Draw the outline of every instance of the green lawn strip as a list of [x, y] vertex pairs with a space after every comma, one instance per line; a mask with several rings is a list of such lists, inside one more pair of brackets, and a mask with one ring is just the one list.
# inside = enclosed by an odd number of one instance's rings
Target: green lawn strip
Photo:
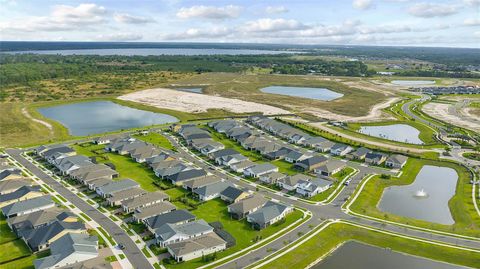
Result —
[[[336, 179], [335, 180], [330, 188], [321, 193], [318, 194], [310, 198], [309, 200], [316, 201], [323, 201], [328, 198], [331, 194], [335, 192], [338, 186], [343, 180], [345, 178], [349, 175], [354, 171], [354, 168], [348, 167], [346, 167], [332, 176]], [[341, 189], [338, 190], [341, 191]]]
[[48, 190], [50, 192], [54, 192], [54, 190], [46, 184], [41, 185]]
[[[399, 178], [395, 177], [391, 177], [388, 179], [383, 179], [378, 175], [374, 176], [365, 186], [360, 194], [350, 208], [353, 211], [357, 213], [400, 223], [431, 229], [477, 237], [480, 236], [480, 217], [475, 211], [471, 196], [470, 172], [465, 168], [459, 165], [453, 163], [410, 158], [403, 169], [403, 173]], [[380, 211], [377, 207], [382, 195], [384, 189], [390, 186], [407, 185], [411, 184], [420, 170], [425, 165], [429, 165], [447, 167], [455, 169], [459, 176], [454, 197], [449, 202], [449, 206], [452, 216], [455, 221], [455, 225], [443, 225], [396, 215]]]
[[115, 221], [113, 222], [120, 220], [118, 218], [113, 215], [110, 215], [109, 218], [113, 221]]
[[0, 212], [0, 246], [4, 243], [9, 242], [18, 238], [16, 234], [12, 231], [8, 225], [5, 217]]
[[[219, 199], [214, 199], [202, 204], [200, 204], [196, 210], [190, 211], [199, 219], [203, 219], [208, 222], [214, 222], [218, 221], [222, 223], [224, 230], [230, 233], [236, 240], [236, 245], [224, 251], [217, 253], [217, 259], [225, 257], [240, 251], [256, 242], [260, 239], [264, 239], [288, 226], [303, 216], [303, 212], [296, 210], [287, 216], [284, 222], [281, 222], [268, 227], [260, 231], [254, 230], [249, 223], [245, 219], [241, 220], [233, 220], [228, 213], [226, 203]], [[168, 268], [195, 268], [207, 264], [200, 258], [186, 262], [177, 264], [163, 264]]]
[[[5, 269], [34, 269], [34, 265], [33, 264], [34, 260], [45, 257], [50, 255], [50, 250], [45, 250], [47, 251], [44, 251], [29, 255], [29, 256], [11, 261], [0, 265], [0, 268]], [[0, 247], [1, 249], [1, 244]]]
[[468, 153], [463, 153], [462, 156], [469, 159], [480, 161], [480, 153], [476, 152], [466, 152]]
[[80, 213], [79, 213], [85, 220], [90, 221], [91, 221], [91, 218], [89, 217], [87, 217], [89, 216], [82, 212]]
[[56, 195], [57, 198], [65, 203], [68, 202], [64, 197], [60, 195]]
[[146, 135], [134, 135], [132, 136], [136, 138], [155, 145], [165, 149], [172, 150], [172, 151], [176, 150], [175, 148], [166, 137], [158, 133], [154, 132], [150, 132]]
[[126, 258], [127, 257], [123, 254], [119, 254], [119, 258], [122, 260]]
[[152, 256], [148, 250], [147, 247], [144, 247], [142, 250], [142, 251], [147, 258], [151, 258]]
[[31, 253], [29, 248], [28, 247], [22, 239], [17, 239], [0, 245], [0, 264], [5, 263], [9, 261], [25, 257], [30, 256]]
[[170, 200], [174, 201], [178, 199], [187, 196], [189, 192], [186, 190], [182, 188], [171, 188], [167, 190], [165, 190], [165, 192], [168, 196], [169, 194]]
[[109, 256], [105, 258], [106, 261], [112, 263], [110, 262], [114, 262], [118, 260], [116, 256], [114, 255], [110, 256]]
[[480, 259], [480, 254], [478, 253], [425, 243], [410, 239], [395, 236], [369, 230], [343, 223], [330, 224], [331, 225], [296, 248], [261, 268], [303, 268], [315, 261], [321, 256], [326, 254], [340, 244], [352, 240], [377, 246], [383, 248], [387, 248], [412, 255], [428, 258], [435, 260], [457, 264], [466, 266], [477, 267]]
[[100, 246], [107, 247], [107, 245], [104, 239], [100, 236], [96, 230], [92, 229], [88, 229], [87, 231], [89, 235], [92, 235], [97, 236], [98, 240], [98, 243]]
[[119, 179], [129, 178], [139, 183], [142, 188], [147, 191], [157, 191], [159, 188], [153, 183], [157, 180], [159, 180], [155, 175], [153, 171], [144, 165], [145, 164], [138, 163], [133, 160], [128, 156], [124, 156], [114, 153], [102, 153], [100, 156], [92, 151], [100, 151], [105, 147], [102, 145], [93, 145], [93, 144], [86, 147], [83, 147], [79, 145], [74, 145], [74, 148], [77, 152], [79, 154], [85, 155], [90, 157], [93, 156], [97, 157], [97, 161], [103, 163], [113, 163], [115, 166], [118, 173], [119, 171]]
[[115, 246], [116, 244], [116, 243], [113, 239], [102, 227], [98, 227], [97, 229], [104, 235], [112, 246]]

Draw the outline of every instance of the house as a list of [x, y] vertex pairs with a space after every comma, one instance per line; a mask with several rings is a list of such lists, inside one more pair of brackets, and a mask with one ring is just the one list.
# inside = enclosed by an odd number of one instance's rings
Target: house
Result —
[[217, 164], [226, 166], [230, 166], [232, 164], [238, 163], [249, 159], [243, 155], [239, 153], [237, 154], [227, 155], [220, 157], [216, 159]]
[[184, 138], [188, 145], [191, 145], [194, 140], [203, 139], [211, 139], [210, 133], [204, 130], [200, 130], [203, 132], [189, 134], [184, 136]]
[[252, 132], [252, 130], [250, 128], [242, 126], [238, 126], [238, 127], [231, 128], [231, 129], [225, 132], [225, 133], [227, 137], [232, 139], [233, 138], [247, 134], [251, 134]]
[[166, 161], [158, 162], [152, 164], [151, 166], [156, 176], [161, 178], [165, 178], [169, 176], [180, 172], [183, 171], [191, 169], [191, 168], [180, 161], [178, 160], [170, 160]]
[[319, 145], [324, 142], [327, 141], [325, 138], [316, 136], [318, 137], [309, 137], [302, 142], [301, 144], [308, 147], [314, 148], [318, 145]]
[[20, 170], [5, 170], [1, 172], [0, 173], [0, 181], [5, 181], [15, 179], [19, 179], [24, 178]]
[[96, 193], [104, 198], [107, 198], [113, 196], [116, 192], [120, 192], [121, 191], [135, 188], [139, 188], [140, 186], [138, 183], [130, 179], [122, 179], [124, 180], [112, 181], [102, 186], [96, 187], [96, 190], [95, 188]]
[[131, 156], [136, 162], [141, 163], [145, 162], [147, 158], [152, 158], [162, 153], [162, 151], [161, 150], [157, 148], [152, 146], [153, 147], [146, 147], [142, 149], [144, 150], [138, 150], [134, 153], [131, 154]]
[[20, 234], [23, 239], [33, 252], [44, 250], [48, 248], [55, 241], [63, 236], [68, 233], [86, 233], [86, 228], [84, 223], [79, 221], [77, 222], [71, 222], [55, 221], [45, 226], [34, 229], [24, 231]]
[[365, 158], [365, 162], [370, 164], [373, 165], [379, 165], [383, 163], [387, 158], [387, 155], [377, 152], [370, 152], [372, 153], [368, 153]]
[[183, 209], [181, 210], [176, 210], [166, 213], [160, 215], [156, 215], [152, 217], [150, 217], [144, 220], [144, 221], [148, 228], [152, 233], [158, 228], [167, 223], [174, 224], [180, 224], [185, 223], [196, 220], [196, 217], [188, 211]]
[[272, 172], [270, 173], [264, 174], [259, 177], [260, 181], [261, 181], [267, 184], [275, 184], [281, 179], [283, 179], [288, 176], [287, 175], [282, 173], [276, 172]]
[[143, 148], [149, 145], [145, 142], [132, 139], [130, 139], [127, 141], [122, 143], [121, 142], [119, 146], [115, 145], [113, 145], [118, 147], [112, 147], [111, 150], [112, 152], [116, 152], [121, 155], [131, 154], [131, 152], [135, 152], [138, 149]]
[[167, 179], [171, 181], [172, 183], [177, 185], [181, 185], [186, 181], [194, 179], [199, 178], [205, 177], [207, 174], [205, 170], [201, 169], [192, 169], [188, 170], [184, 170], [172, 175], [167, 176]]
[[364, 147], [362, 147], [354, 151], [347, 154], [346, 156], [348, 159], [355, 160], [361, 160], [365, 159], [366, 155], [371, 152], [372, 152], [371, 150]]
[[334, 142], [327, 140], [325, 140], [325, 141], [317, 143], [315, 146], [315, 149], [320, 152], [329, 152], [331, 149], [335, 144]]
[[281, 148], [275, 151], [272, 151], [265, 154], [265, 157], [271, 160], [273, 160], [284, 159], [292, 150], [286, 147], [281, 147]]
[[188, 240], [181, 242], [171, 244], [166, 247], [171, 256], [178, 262], [182, 262], [187, 261], [205, 256], [214, 253], [219, 252], [225, 249], [227, 242], [222, 239], [214, 233], [210, 233], [210, 234], [203, 236], [198, 237]]
[[229, 168], [233, 171], [237, 173], [243, 173], [245, 169], [246, 169], [255, 165], [255, 163], [247, 159], [247, 160], [242, 161], [237, 163], [230, 164]]
[[60, 153], [67, 156], [71, 156], [76, 155], [76, 151], [69, 147], [65, 145], [61, 144], [57, 145], [50, 145], [42, 146], [38, 147], [34, 150], [36, 154], [44, 158], [44, 159], [48, 159], [53, 155], [57, 153]]
[[37, 197], [21, 201], [7, 205], [1, 208], [3, 215], [7, 218], [29, 214], [38, 211], [54, 207], [56, 203], [54, 203], [49, 195], [45, 195], [43, 196]]
[[227, 119], [225, 120], [212, 121], [207, 124], [207, 125], [215, 130], [220, 133], [224, 133], [229, 130], [235, 127], [240, 126], [240, 123], [234, 120], [229, 120]]
[[99, 145], [107, 144], [116, 139], [118, 139], [122, 138], [122, 136], [118, 134], [109, 134], [111, 135], [106, 135], [94, 138], [92, 142], [96, 144]]
[[149, 206], [141, 207], [137, 207], [133, 215], [133, 217], [134, 221], [138, 222], [142, 222], [151, 217], [155, 216], [160, 215], [174, 211], [176, 209], [174, 205], [167, 201], [163, 201]]
[[269, 163], [265, 163], [263, 164], [259, 164], [249, 167], [248, 168], [244, 170], [243, 174], [248, 177], [253, 177], [258, 178], [258, 177], [268, 173], [274, 172], [278, 172], [278, 167], [273, 165]]
[[211, 233], [215, 230], [204, 220], [196, 220], [190, 222], [178, 224], [173, 224], [167, 223], [156, 229], [154, 233], [156, 239], [156, 243], [162, 247], [165, 247], [170, 244], [183, 241], [194, 238]]
[[50, 247], [50, 256], [37, 259], [34, 262], [35, 269], [50, 269], [72, 265], [78, 263], [83, 263], [83, 262], [98, 257], [98, 238], [95, 236], [90, 236], [87, 234], [67, 233], [52, 243]]
[[240, 154], [239, 152], [233, 149], [221, 149], [223, 150], [216, 151], [210, 154], [209, 157], [214, 160], [217, 164], [221, 164], [221, 158], [227, 156], [236, 155]]
[[242, 190], [232, 186], [230, 186], [228, 187], [220, 193], [220, 199], [228, 203], [235, 203], [245, 198], [249, 195], [248, 193]]
[[253, 228], [258, 230], [262, 229], [279, 221], [285, 217], [289, 213], [293, 211], [292, 207], [282, 204], [270, 201], [268, 201], [264, 206], [254, 212], [247, 215], [247, 221], [252, 224]]
[[206, 156], [216, 151], [224, 149], [225, 147], [222, 143], [214, 141], [210, 139], [206, 140], [203, 140], [202, 142], [195, 140], [192, 142], [192, 146], [202, 154]]
[[216, 183], [212, 184], [193, 190], [193, 193], [197, 196], [199, 200], [204, 201], [206, 201], [214, 199], [218, 197], [220, 197], [220, 193], [222, 192], [231, 185], [230, 183], [221, 181]]
[[70, 175], [73, 171], [82, 167], [84, 167], [94, 165], [88, 157], [81, 155], [77, 155], [73, 156], [69, 156], [55, 160], [54, 165], [59, 169], [61, 174], [64, 175]]
[[281, 149], [282, 147], [281, 145], [274, 142], [269, 141], [265, 141], [258, 146], [254, 148], [257, 151], [262, 155], [266, 156], [267, 155], [270, 153], [275, 152]]
[[338, 160], [329, 160], [321, 166], [314, 169], [314, 172], [319, 175], [326, 176], [331, 176], [336, 173], [340, 171], [344, 168], [346, 167], [346, 163]]
[[92, 190], [96, 190], [97, 187], [100, 187], [113, 182], [113, 180], [106, 178], [98, 178], [100, 179], [91, 180], [93, 181], [86, 182], [88, 189]]
[[44, 226], [48, 225], [56, 221], [71, 222], [78, 222], [78, 217], [70, 211], [66, 211], [58, 207], [55, 207], [44, 210], [37, 211], [32, 213], [19, 216], [13, 217], [7, 220], [8, 225], [15, 233], [20, 234], [24, 231], [38, 228]]
[[163, 192], [159, 191], [155, 191], [157, 192], [150, 192], [121, 202], [121, 205], [123, 209], [126, 213], [130, 213], [138, 209], [139, 208], [147, 207], [156, 204], [169, 200], [169, 196]]
[[91, 181], [102, 178], [111, 179], [119, 177], [119, 173], [108, 166], [104, 164], [95, 164], [89, 166], [81, 167], [75, 170], [70, 173], [70, 177], [76, 180], [85, 185], [87, 185]]
[[331, 147], [330, 152], [333, 155], [340, 156], [344, 156], [350, 152], [353, 151], [353, 148], [345, 144], [340, 143], [336, 143]]
[[121, 205], [122, 202], [127, 200], [142, 196], [146, 194], [146, 193], [147, 192], [140, 188], [131, 188], [116, 192], [115, 192], [110, 196], [106, 199], [109, 206], [117, 206]]
[[26, 178], [19, 178], [17, 179], [6, 180], [0, 181], [0, 196], [0, 200], [3, 195], [5, 195], [14, 192], [22, 187], [31, 185], [32, 182], [30, 181]]
[[162, 162], [175, 160], [176, 158], [172, 156], [167, 153], [163, 152], [160, 153], [160, 154], [146, 159], [146, 163], [149, 164], [152, 169], [154, 164]]
[[216, 176], [212, 175], [210, 176], [208, 176], [185, 181], [182, 186], [185, 189], [189, 191], [192, 191], [199, 188], [212, 184], [216, 183], [221, 181], [222, 179]]
[[4, 194], [0, 195], [0, 208], [1, 208], [10, 204], [19, 202], [20, 201], [26, 200], [46, 195], [41, 191], [41, 187], [37, 185], [31, 186], [27, 185], [21, 187], [13, 192], [7, 193], [9, 194]]
[[268, 201], [263, 196], [259, 195], [253, 195], [251, 196], [246, 198], [232, 204], [228, 205], [228, 211], [234, 219], [242, 219], [248, 215], [249, 214], [254, 212], [263, 206]]
[[294, 167], [302, 171], [309, 171], [314, 170], [314, 169], [319, 167], [325, 163], [328, 159], [325, 157], [320, 155], [316, 155], [309, 158], [304, 159], [299, 161], [294, 164]]
[[409, 158], [403, 155], [396, 154], [389, 156], [384, 164], [388, 167], [400, 169], [401, 168], [405, 165], [408, 159]]
[[331, 181], [319, 178], [316, 178], [308, 180], [303, 180], [299, 181], [296, 191], [298, 193], [306, 197], [312, 197], [319, 193], [323, 192], [332, 186], [333, 182]]
[[296, 175], [287, 176], [284, 178], [282, 178], [277, 181], [277, 185], [283, 189], [290, 191], [293, 191], [297, 189], [299, 181], [304, 180], [309, 180], [312, 178], [311, 177], [301, 174], [294, 174]]
[[293, 150], [292, 149], [285, 157], [285, 161], [289, 162], [290, 163], [295, 163], [302, 160], [306, 159], [313, 156], [309, 155], [311, 154], [307, 154], [299, 151]]

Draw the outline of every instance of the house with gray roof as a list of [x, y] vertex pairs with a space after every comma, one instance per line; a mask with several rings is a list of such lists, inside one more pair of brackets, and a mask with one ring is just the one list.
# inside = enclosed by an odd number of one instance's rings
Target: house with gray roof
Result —
[[43, 196], [37, 197], [25, 200], [10, 204], [1, 208], [3, 215], [7, 218], [29, 214], [38, 211], [54, 207], [55, 203], [52, 200], [50, 195], [45, 195]]
[[100, 145], [107, 144], [114, 140], [123, 138], [124, 137], [120, 134], [107, 134], [109, 135], [105, 135], [98, 137], [94, 138], [93, 141], [95, 144]]
[[214, 199], [220, 197], [221, 192], [225, 190], [227, 187], [231, 186], [231, 183], [222, 181], [220, 181], [215, 183], [207, 185], [203, 187], [193, 190], [193, 194], [195, 194], [198, 198], [198, 199], [202, 201], [206, 201]]
[[327, 162], [328, 159], [325, 157], [320, 155], [316, 155], [302, 160], [301, 161], [297, 161], [294, 165], [294, 167], [302, 171], [311, 171]]
[[74, 222], [54, 221], [54, 222], [44, 226], [34, 229], [23, 231], [20, 235], [33, 252], [44, 250], [48, 248], [51, 244], [64, 235], [68, 233], [86, 233], [86, 228], [84, 222]]
[[206, 138], [208, 139], [200, 139], [192, 140], [192, 144], [191, 142], [192, 147], [198, 151], [202, 154], [206, 156], [216, 151], [224, 149], [225, 147], [222, 143], [215, 141], [214, 141], [210, 138]]
[[246, 134], [251, 134], [252, 132], [253, 131], [249, 128], [244, 126], [240, 126], [233, 128], [229, 130], [225, 133], [228, 138], [233, 138]]
[[37, 154], [47, 160], [50, 160], [53, 156], [57, 154], [61, 154], [67, 156], [72, 156], [76, 155], [76, 151], [71, 148], [65, 145], [54, 145], [50, 146], [42, 146], [36, 149]]
[[23, 176], [20, 170], [5, 170], [1, 172], [0, 173], [0, 181], [5, 181], [13, 179], [18, 179], [23, 178]]
[[328, 140], [325, 141], [321, 142], [320, 142], [315, 145], [315, 149], [320, 152], [329, 152], [331, 149], [335, 144], [336, 143]]
[[214, 175], [210, 175], [208, 176], [185, 181], [182, 186], [183, 188], [187, 190], [192, 191], [199, 188], [212, 184], [216, 183], [221, 181], [222, 179], [217, 176]]
[[215, 230], [205, 221], [203, 219], [180, 224], [171, 224], [167, 223], [156, 229], [154, 233], [156, 239], [156, 243], [162, 247], [165, 247], [170, 244], [183, 241], [211, 233]]
[[130, 179], [122, 179], [124, 180], [113, 181], [102, 186], [96, 187], [95, 192], [96, 190], [96, 193], [104, 198], [107, 198], [112, 196], [116, 193], [122, 191], [135, 188], [139, 188], [140, 186], [138, 183]]
[[293, 212], [293, 208], [289, 206], [282, 204], [276, 202], [268, 201], [264, 206], [254, 212], [247, 215], [247, 221], [252, 224], [253, 228], [258, 230], [263, 229], [279, 221], [285, 217], [289, 213]]
[[354, 151], [349, 153], [345, 156], [348, 156], [346, 157], [352, 160], [361, 160], [365, 159], [366, 155], [371, 152], [373, 152], [369, 149], [364, 147], [361, 147]]
[[306, 159], [313, 156], [310, 154], [309, 154], [295, 150], [291, 150], [285, 157], [285, 161], [286, 161], [290, 163], [295, 163], [302, 160]]
[[104, 164], [95, 164], [89, 166], [81, 167], [75, 170], [70, 173], [70, 177], [76, 180], [85, 185], [87, 185], [91, 181], [102, 178], [111, 179], [119, 177], [119, 173], [108, 166]]
[[309, 180], [312, 178], [311, 177], [301, 174], [297, 174], [293, 175], [287, 176], [284, 178], [282, 178], [277, 181], [277, 185], [283, 189], [290, 191], [295, 191], [298, 186], [298, 185], [301, 180]]
[[296, 192], [301, 195], [305, 197], [312, 197], [320, 193], [325, 191], [333, 185], [333, 182], [331, 181], [319, 178], [312, 178], [314, 179], [306, 180], [300, 180], [297, 187]]
[[177, 185], [181, 185], [186, 181], [194, 179], [199, 178], [205, 177], [207, 174], [205, 170], [201, 169], [189, 169], [191, 170], [186, 170], [178, 172], [178, 173], [167, 176], [167, 179], [171, 181], [172, 183]]
[[148, 228], [152, 233], [154, 233], [156, 229], [161, 227], [163, 225], [168, 223], [171, 224], [180, 224], [189, 222], [193, 221], [197, 218], [187, 210], [179, 209], [181, 210], [176, 210], [166, 213], [159, 215], [154, 216], [146, 219], [144, 221]]
[[281, 147], [281, 148], [275, 151], [269, 152], [265, 154], [265, 157], [271, 160], [275, 160], [287, 158], [285, 157], [293, 150], [286, 147]]
[[78, 217], [71, 212], [66, 210], [59, 207], [53, 207], [43, 210], [37, 211], [32, 213], [14, 217], [8, 219], [7, 222], [8, 226], [16, 233], [19, 234], [27, 230], [36, 229], [40, 227], [45, 226], [54, 222], [57, 221], [74, 222], [78, 222]]
[[37, 185], [32, 186], [28, 185], [24, 185], [13, 192], [9, 192], [8, 194], [4, 194], [0, 195], [0, 207], [3, 207], [13, 203], [38, 197], [45, 195], [41, 190], [41, 187]]
[[167, 161], [159, 162], [152, 164], [152, 168], [156, 176], [160, 178], [165, 178], [171, 175], [173, 175], [179, 173], [179, 172], [192, 169], [192, 168], [188, 166], [182, 162], [178, 160], [169, 160]]
[[249, 159], [245, 156], [239, 153], [237, 154], [227, 155], [220, 157], [216, 159], [216, 163], [220, 165], [229, 166], [232, 164], [241, 162], [242, 161], [248, 160]]
[[163, 201], [149, 206], [141, 207], [137, 207], [133, 215], [133, 219], [137, 222], [143, 222], [147, 219], [151, 217], [160, 215], [174, 211], [176, 208], [174, 205], [167, 201]]
[[35, 269], [50, 269], [62, 267], [84, 262], [97, 257], [98, 255], [98, 238], [95, 236], [90, 236], [87, 234], [71, 233], [67, 233], [52, 243], [50, 247], [50, 256], [34, 260], [34, 265]]
[[209, 132], [204, 130], [199, 129], [203, 132], [189, 134], [184, 136], [184, 138], [188, 145], [191, 145], [194, 140], [201, 139], [206, 139], [211, 138], [211, 136]]
[[153, 165], [161, 162], [174, 160], [177, 159], [173, 156], [165, 152], [161, 152], [159, 155], [151, 157], [146, 159], [146, 161], [153, 169]]
[[212, 121], [207, 124], [207, 125], [215, 130], [220, 133], [224, 133], [231, 129], [235, 127], [240, 126], [240, 123], [234, 120], [231, 120], [227, 119], [225, 120]]
[[145, 195], [147, 192], [140, 188], [129, 188], [131, 189], [127, 189], [120, 191], [114, 193], [106, 199], [108, 204], [111, 206], [119, 206], [124, 201]]
[[346, 167], [346, 163], [338, 160], [335, 160], [331, 159], [333, 160], [329, 160], [325, 163], [319, 167], [315, 168], [314, 171], [316, 174], [324, 176], [331, 176], [336, 173], [342, 170], [342, 169]]
[[239, 152], [233, 149], [227, 148], [228, 149], [224, 149], [216, 151], [212, 153], [211, 153], [209, 157], [215, 161], [216, 163], [220, 163], [220, 158], [227, 156], [240, 154]]
[[306, 139], [301, 143], [299, 144], [309, 147], [314, 148], [318, 145], [319, 145], [324, 142], [328, 140], [322, 137], [316, 136], [314, 137], [309, 137]]
[[258, 164], [250, 167], [244, 170], [243, 174], [248, 177], [252, 177], [257, 178], [265, 174], [273, 172], [278, 172], [278, 167], [273, 165], [269, 163], [264, 163], [262, 164]]
[[234, 219], [243, 219], [243, 218], [261, 208], [268, 201], [263, 196], [259, 195], [253, 195], [251, 196], [246, 198], [232, 204], [228, 205], [228, 211]]
[[155, 191], [157, 192], [151, 192], [122, 201], [121, 204], [123, 209], [126, 213], [130, 213], [138, 209], [139, 208], [146, 207], [169, 200], [169, 196], [163, 192], [159, 191]]
[[233, 163], [229, 165], [229, 168], [233, 171], [237, 173], [243, 173], [244, 170], [255, 165], [255, 163], [247, 159], [247, 160], [242, 161], [237, 163]]
[[73, 172], [73, 171], [82, 167], [84, 167], [94, 165], [88, 157], [81, 155], [77, 155], [73, 156], [69, 156], [55, 160], [54, 164], [60, 171], [62, 175], [68, 175]]
[[383, 163], [387, 158], [387, 155], [379, 152], [370, 152], [372, 153], [368, 153], [365, 158], [365, 162], [374, 165], [379, 165]]
[[145, 162], [148, 158], [151, 158], [156, 156], [162, 153], [163, 152], [159, 149], [153, 146], [149, 147], [146, 147], [141, 150], [137, 150], [137, 151], [131, 153], [131, 156], [136, 162], [141, 163]]
[[330, 152], [333, 155], [340, 156], [344, 156], [354, 150], [353, 149], [353, 148], [348, 145], [341, 143], [336, 143], [331, 147]]
[[88, 182], [86, 184], [89, 190], [94, 190], [98, 187], [100, 187], [113, 182], [113, 180], [106, 178], [98, 178], [100, 179], [95, 179]]
[[260, 181], [261, 181], [267, 184], [276, 184], [278, 181], [279, 180], [287, 177], [287, 175], [279, 172], [273, 172], [265, 174], [264, 174], [259, 177]]
[[6, 180], [0, 181], [0, 195], [5, 195], [14, 192], [22, 187], [31, 185], [32, 182], [26, 178], [20, 178], [16, 179]]
[[225, 249], [227, 242], [222, 239], [214, 233], [209, 233], [209, 234], [180, 242], [171, 244], [166, 247], [171, 256], [178, 262], [182, 262], [187, 261], [205, 256], [214, 253], [219, 252]]
[[385, 165], [388, 167], [400, 169], [401, 168], [405, 165], [408, 159], [409, 158], [403, 155], [395, 154], [394, 155], [390, 155], [385, 162]]
[[245, 198], [249, 195], [248, 192], [246, 192], [240, 189], [233, 186], [230, 186], [228, 187], [220, 193], [220, 199], [228, 203], [234, 203], [239, 201]]

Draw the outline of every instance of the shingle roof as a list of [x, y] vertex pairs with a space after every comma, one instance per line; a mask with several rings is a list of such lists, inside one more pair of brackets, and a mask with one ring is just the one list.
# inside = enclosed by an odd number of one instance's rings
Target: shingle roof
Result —
[[11, 175], [18, 175], [20, 178], [21, 174], [21, 171], [19, 170], [5, 170], [1, 172], [0, 173], [0, 180], [1, 180]]
[[169, 239], [174, 236], [178, 234], [184, 235], [186, 237], [193, 236], [201, 233], [205, 233], [212, 232], [213, 228], [205, 221], [203, 219], [181, 224], [171, 224], [167, 223], [161, 226], [155, 230], [155, 235], [164, 241]]
[[279, 216], [287, 207], [286, 205], [281, 204], [270, 201], [268, 201], [263, 207], [254, 212], [248, 215], [250, 220], [251, 218], [254, 222], [263, 226], [264, 225], [273, 219]]
[[203, 236], [197, 237], [193, 239], [171, 244], [166, 247], [171, 251], [176, 256], [182, 256], [194, 252], [226, 244], [226, 242], [213, 233]]
[[262, 164], [258, 164], [254, 166], [247, 168], [250, 171], [256, 174], [264, 172], [273, 170], [274, 169], [279, 169], [276, 166], [269, 163], [264, 163]]
[[196, 217], [188, 211], [184, 210], [176, 210], [171, 212], [156, 216], [151, 217], [147, 219], [146, 218], [146, 223], [150, 228], [154, 229], [158, 228], [164, 224], [169, 223], [173, 224], [176, 223], [185, 222], [190, 221], [195, 219]]
[[159, 191], [155, 192], [153, 192], [147, 193], [141, 196], [126, 200], [122, 202], [122, 206], [125, 206], [129, 208], [136, 208], [142, 206], [151, 202], [162, 201], [169, 198], [169, 196], [163, 192]]
[[236, 200], [244, 191], [232, 186], [228, 186], [226, 189], [221, 192], [221, 195], [227, 197], [231, 200]]
[[139, 187], [138, 183], [130, 179], [123, 179], [125, 180], [113, 181], [105, 185], [98, 187], [103, 193], [108, 194], [114, 193], [120, 191], [132, 188]]
[[2, 208], [2, 213], [3, 211], [4, 215], [8, 216], [20, 213], [29, 210], [39, 208], [50, 205], [54, 205], [54, 202], [52, 200], [50, 195], [44, 195], [46, 196], [42, 196], [34, 198], [13, 203]]
[[44, 210], [37, 211], [29, 214], [13, 217], [6, 221], [18, 231], [31, 229], [35, 227], [47, 224], [57, 220], [61, 221], [67, 218], [72, 217], [77, 218], [73, 213], [69, 211], [65, 211], [65, 210], [58, 207], [55, 207]]
[[232, 184], [229, 183], [220, 181], [213, 184], [208, 185], [198, 188], [192, 192], [201, 196], [207, 197], [212, 195], [219, 194], [224, 190]]
[[219, 158], [223, 156], [239, 154], [239, 152], [233, 149], [224, 149], [217, 151], [213, 153], [212, 154], [212, 155], [214, 159]]
[[191, 170], [187, 170], [181, 171], [175, 174], [171, 175], [168, 176], [168, 179], [173, 181], [174, 182], [179, 182], [184, 181], [190, 179], [206, 176], [208, 174], [202, 169], [189, 169]]
[[33, 192], [41, 193], [41, 187], [37, 185], [36, 186], [32, 186], [24, 185], [16, 190], [16, 191], [6, 194], [2, 195], [0, 195], [0, 202], [10, 201], [19, 199], [23, 197], [27, 194]]
[[206, 177], [189, 180], [184, 182], [183, 185], [189, 188], [193, 189], [201, 187], [215, 183], [221, 181], [221, 178], [211, 175], [213, 176], [206, 176]]
[[28, 243], [32, 248], [38, 248], [38, 246], [45, 244], [51, 239], [58, 235], [60, 233], [65, 230], [74, 230], [78, 231], [81, 230], [85, 230], [85, 224], [81, 222], [71, 222], [55, 221], [48, 225], [26, 231], [22, 235]]
[[[18, 190], [20, 188], [26, 186], [31, 185], [32, 182], [26, 179], [27, 178], [23, 179], [19, 178], [20, 179], [15, 179], [0, 181], [0, 193], [7, 193]], [[0, 201], [2, 199], [1, 195], [0, 197]]]
[[316, 164], [322, 163], [328, 160], [327, 159], [327, 158], [323, 156], [319, 155], [316, 155], [309, 158], [302, 160], [296, 163], [298, 164], [302, 164], [309, 167]]
[[229, 205], [230, 212], [239, 213], [243, 214], [253, 209], [265, 204], [267, 201], [263, 196], [259, 195], [253, 195], [238, 202], [233, 204]]
[[147, 207], [144, 207], [137, 210], [141, 212], [135, 212], [133, 216], [137, 219], [143, 219], [158, 215], [165, 212], [175, 210], [175, 206], [169, 202], [168, 201], [164, 201]]

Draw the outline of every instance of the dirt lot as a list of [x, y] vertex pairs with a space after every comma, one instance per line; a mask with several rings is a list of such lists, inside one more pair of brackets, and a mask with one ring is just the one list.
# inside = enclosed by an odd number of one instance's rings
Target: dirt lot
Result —
[[432, 102], [424, 105], [422, 111], [431, 116], [440, 120], [469, 129], [476, 131], [480, 131], [480, 122], [477, 117], [469, 113], [468, 108], [462, 108], [456, 109], [455, 105], [443, 103], [436, 103]]

